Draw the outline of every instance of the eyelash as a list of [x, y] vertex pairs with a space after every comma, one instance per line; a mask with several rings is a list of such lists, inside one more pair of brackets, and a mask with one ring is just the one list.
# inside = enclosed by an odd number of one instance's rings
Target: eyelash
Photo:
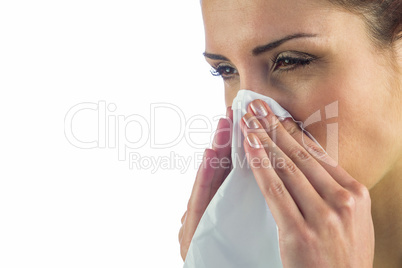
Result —
[[[220, 76], [224, 79], [226, 80], [232, 78], [233, 76], [233, 74], [237, 74], [237, 70], [229, 65], [224, 64], [220, 64], [216, 67], [212, 67], [212, 68], [210, 71], [213, 76]], [[229, 68], [233, 73], [228, 75], [229, 74], [224, 74], [224, 70], [225, 71]]]
[[[305, 67], [318, 58], [311, 55], [303, 53], [304, 58], [300, 57], [300, 58], [288, 56], [278, 56], [278, 55], [271, 59], [272, 63], [273, 63], [272, 68], [273, 71], [287, 72], [298, 68], [299, 67]], [[212, 67], [210, 71], [213, 76], [221, 76], [225, 80], [232, 79], [234, 74], [237, 74], [237, 70], [231, 66], [226, 64], [220, 64], [216, 67]], [[292, 65], [290, 67], [286, 67], [282, 69], [278, 69], [278, 64], [281, 62]], [[229, 69], [233, 73], [229, 74], [225, 74], [224, 72]]]
[[[297, 58], [297, 57], [286, 56], [282, 56], [271, 59], [273, 65], [272, 67], [273, 71], [279, 70], [282, 71], [290, 71], [295, 69], [299, 67], [305, 67], [315, 60], [316, 58], [313, 56], [305, 53], [304, 57]], [[277, 69], [281, 66], [278, 67], [278, 64], [281, 62], [292, 65], [290, 67], [286, 67], [282, 69]]]

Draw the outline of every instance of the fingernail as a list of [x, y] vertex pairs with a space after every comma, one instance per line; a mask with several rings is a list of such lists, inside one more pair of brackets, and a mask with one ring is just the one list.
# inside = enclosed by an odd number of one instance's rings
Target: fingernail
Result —
[[266, 117], [268, 114], [268, 112], [266, 108], [262, 102], [262, 101], [258, 99], [259, 100], [253, 100], [255, 101], [251, 102], [250, 107], [255, 115], [257, 116]]
[[249, 114], [247, 114], [242, 118], [244, 122], [247, 126], [248, 128], [253, 129], [258, 129], [260, 127], [257, 121], [257, 119]]
[[260, 142], [258, 138], [255, 134], [251, 133], [249, 133], [246, 138], [249, 144], [252, 148], [262, 148], [262, 144]]

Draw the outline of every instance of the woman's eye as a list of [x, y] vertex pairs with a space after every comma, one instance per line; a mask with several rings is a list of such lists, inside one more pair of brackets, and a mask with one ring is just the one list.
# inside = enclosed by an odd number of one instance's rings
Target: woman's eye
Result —
[[273, 64], [273, 69], [274, 71], [278, 70], [279, 71], [286, 70], [290, 70], [294, 69], [298, 67], [302, 67], [310, 64], [315, 58], [311, 56], [307, 55], [304, 56], [299, 58], [298, 57], [286, 56], [280, 56], [273, 60], [274, 66]]
[[234, 68], [230, 66], [226, 65], [221, 65], [223, 66], [213, 67], [211, 70], [211, 74], [215, 76], [222, 76], [223, 79], [227, 79], [231, 78], [235, 75], [237, 74], [237, 70]]

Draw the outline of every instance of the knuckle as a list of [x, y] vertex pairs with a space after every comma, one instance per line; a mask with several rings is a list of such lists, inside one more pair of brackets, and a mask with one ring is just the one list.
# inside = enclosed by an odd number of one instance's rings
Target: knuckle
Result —
[[276, 169], [283, 174], [291, 175], [296, 173], [298, 169], [295, 164], [291, 161], [287, 159], [283, 160], [285, 161], [281, 161], [281, 162], [276, 164]]
[[292, 136], [294, 136], [299, 130], [299, 128], [297, 124], [290, 118], [286, 118], [283, 122], [282, 124], [287, 132]]
[[293, 160], [299, 160], [303, 161], [310, 160], [311, 157], [309, 153], [307, 152], [302, 148], [298, 146], [294, 146], [296, 147], [291, 148], [289, 152], [289, 157]]
[[267, 135], [266, 134], [264, 135], [259, 135], [258, 137], [263, 145], [266, 146], [270, 146], [268, 145], [272, 144], [271, 138]]
[[351, 193], [346, 190], [343, 189], [338, 191], [335, 195], [336, 199], [336, 207], [341, 216], [351, 216], [354, 212], [356, 207], [356, 203], [355, 199]]
[[299, 233], [300, 235], [299, 239], [302, 243], [303, 246], [310, 245], [314, 244], [316, 239], [313, 232], [308, 229], [305, 229]]
[[362, 184], [356, 181], [355, 181], [351, 187], [354, 194], [358, 199], [365, 201], [370, 201], [370, 194], [368, 188]]
[[283, 185], [282, 181], [274, 179], [268, 185], [266, 190], [266, 194], [267, 194], [274, 197], [278, 197], [283, 196], [286, 191], [284, 184]]
[[320, 214], [321, 220], [321, 224], [326, 228], [323, 228], [324, 231], [330, 233], [330, 234], [334, 234], [338, 231], [340, 226], [341, 226], [340, 222], [340, 218], [338, 214], [335, 212], [329, 209], [328, 210], [322, 211]]
[[[315, 226], [311, 226], [306, 222], [304, 223], [295, 225], [292, 229], [287, 231], [286, 235], [282, 236], [282, 239], [280, 239], [280, 247], [285, 248], [294, 252], [305, 252], [306, 248], [311, 249], [318, 252], [319, 248], [322, 244], [322, 238], [320, 238], [320, 234]], [[281, 234], [278, 235], [281, 237]]]
[[306, 249], [306, 248], [310, 248], [314, 247], [317, 243], [317, 238], [314, 232], [312, 231], [308, 228], [303, 228], [303, 230], [299, 230], [296, 235], [291, 236], [287, 242], [291, 243], [296, 251], [302, 251]]
[[307, 151], [318, 159], [325, 161], [327, 155], [323, 150], [323, 149], [318, 146], [314, 143], [312, 142], [310, 142], [305, 145]]
[[268, 133], [276, 131], [279, 125], [279, 120], [275, 117], [277, 116], [272, 115], [264, 118], [263, 121], [264, 130]]

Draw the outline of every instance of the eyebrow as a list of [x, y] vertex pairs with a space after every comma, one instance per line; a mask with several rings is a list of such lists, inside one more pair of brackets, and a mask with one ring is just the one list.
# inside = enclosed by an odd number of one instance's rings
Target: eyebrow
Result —
[[262, 46], [257, 47], [252, 50], [252, 54], [255, 56], [259, 55], [265, 52], [267, 52], [274, 49], [278, 47], [284, 43], [293, 39], [306, 38], [316, 37], [318, 35], [314, 34], [298, 33], [299, 34], [295, 34], [287, 36], [281, 39]]
[[229, 61], [229, 59], [224, 56], [217, 54], [213, 54], [205, 52], [203, 53], [204, 57], [206, 57], [214, 60], [218, 60]]
[[[253, 56], [257, 56], [261, 54], [272, 50], [278, 47], [286, 42], [294, 39], [305, 38], [317, 37], [317, 34], [298, 33], [297, 34], [289, 35], [281, 39], [272, 42], [265, 45], [259, 46], [253, 49], [252, 52]], [[208, 58], [215, 60], [220, 60], [229, 61], [229, 59], [223, 55], [215, 54], [204, 52], [203, 55]]]

